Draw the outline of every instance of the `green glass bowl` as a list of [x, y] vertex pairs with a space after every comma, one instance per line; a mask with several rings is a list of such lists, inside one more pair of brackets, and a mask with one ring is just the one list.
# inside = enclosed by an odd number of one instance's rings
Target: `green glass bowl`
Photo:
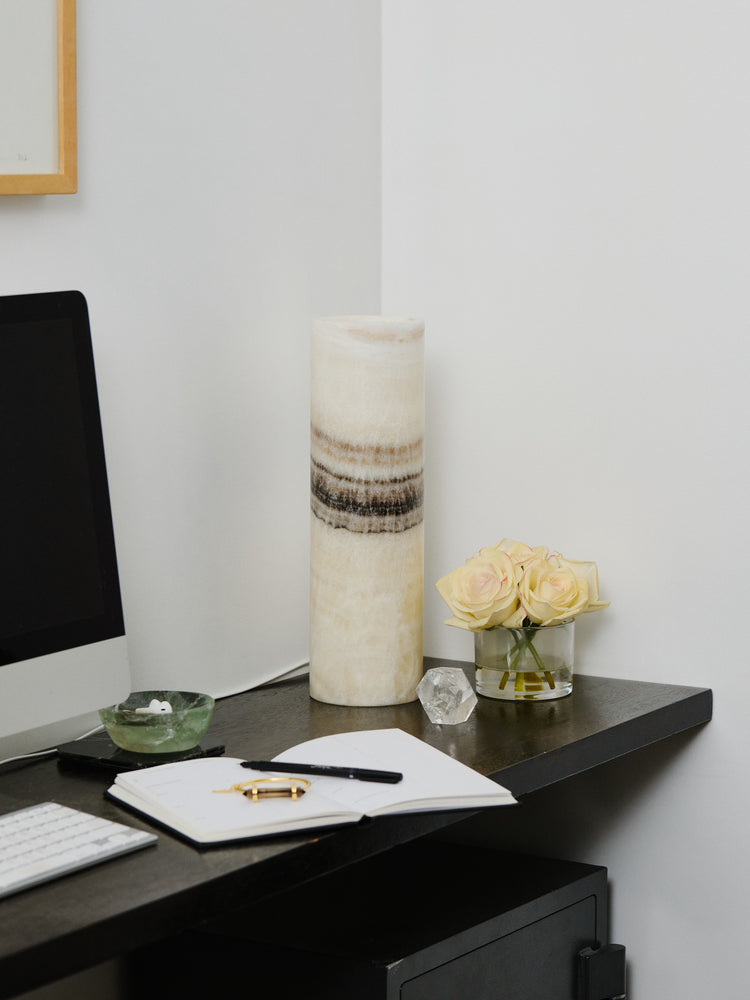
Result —
[[[212, 697], [204, 693], [156, 690], [132, 693], [124, 702], [99, 710], [100, 718], [113, 742], [119, 747], [130, 752], [152, 754], [180, 752], [196, 747], [206, 733], [212, 717], [215, 703]], [[153, 701], [170, 703], [172, 711], [168, 713], [137, 711], [147, 709]]]

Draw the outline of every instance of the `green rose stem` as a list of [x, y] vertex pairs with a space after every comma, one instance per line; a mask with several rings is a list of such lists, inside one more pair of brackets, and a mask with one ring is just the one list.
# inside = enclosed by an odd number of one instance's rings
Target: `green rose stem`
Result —
[[[539, 669], [544, 675], [550, 690], [554, 690], [556, 686], [552, 672], [547, 669], [534, 645], [534, 632], [530, 629], [511, 629], [515, 648], [511, 656], [510, 671], [505, 671], [499, 684], [499, 689], [503, 691], [508, 681], [510, 673], [516, 669], [525, 648], [529, 650]], [[523, 672], [516, 672], [515, 683], [515, 691], [522, 691], [525, 687], [529, 690], [542, 690], [541, 680], [535, 672], [529, 672], [527, 677]]]

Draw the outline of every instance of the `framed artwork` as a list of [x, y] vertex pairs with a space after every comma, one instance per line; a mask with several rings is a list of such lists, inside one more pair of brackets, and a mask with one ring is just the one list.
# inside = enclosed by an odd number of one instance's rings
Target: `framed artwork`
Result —
[[0, 0], [0, 195], [72, 193], [77, 190], [76, 58], [75, 0]]

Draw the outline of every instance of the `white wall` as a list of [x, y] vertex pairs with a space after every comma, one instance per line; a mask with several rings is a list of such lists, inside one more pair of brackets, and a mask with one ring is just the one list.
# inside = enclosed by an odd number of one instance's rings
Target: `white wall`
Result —
[[643, 0], [622, 4], [583, 0], [512, 3], [505, 0], [383, 0], [383, 310], [425, 316], [428, 379], [425, 652], [471, 659], [471, 637], [441, 624], [447, 612], [431, 584], [481, 546], [509, 536], [597, 562], [608, 610], [581, 620], [577, 628], [578, 665], [586, 673], [714, 687], [715, 719], [703, 732], [571, 784], [526, 810], [515, 835], [529, 846], [609, 865], [613, 888], [613, 937], [629, 948], [633, 1000], [730, 995], [743, 982], [750, 862], [746, 853], [749, 661], [744, 637], [748, 475], [747, 306], [750, 141], [746, 101], [750, 80], [746, 49], [750, 10], [742, 4]]
[[307, 660], [307, 568], [309, 489], [308, 339], [313, 318], [325, 313], [378, 311], [380, 259], [380, 11], [375, 0], [352, 7], [346, 0], [247, 2], [240, 0], [78, 0], [79, 193], [69, 196], [0, 198], [0, 294], [79, 287], [89, 300], [135, 689], [160, 685], [227, 693], [280, 673]]

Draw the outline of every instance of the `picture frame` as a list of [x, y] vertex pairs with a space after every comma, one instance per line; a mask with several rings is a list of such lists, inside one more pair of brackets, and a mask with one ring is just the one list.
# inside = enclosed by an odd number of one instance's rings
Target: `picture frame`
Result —
[[76, 9], [76, 0], [0, 0], [0, 44], [4, 45], [0, 67], [0, 195], [75, 193], [77, 188]]

